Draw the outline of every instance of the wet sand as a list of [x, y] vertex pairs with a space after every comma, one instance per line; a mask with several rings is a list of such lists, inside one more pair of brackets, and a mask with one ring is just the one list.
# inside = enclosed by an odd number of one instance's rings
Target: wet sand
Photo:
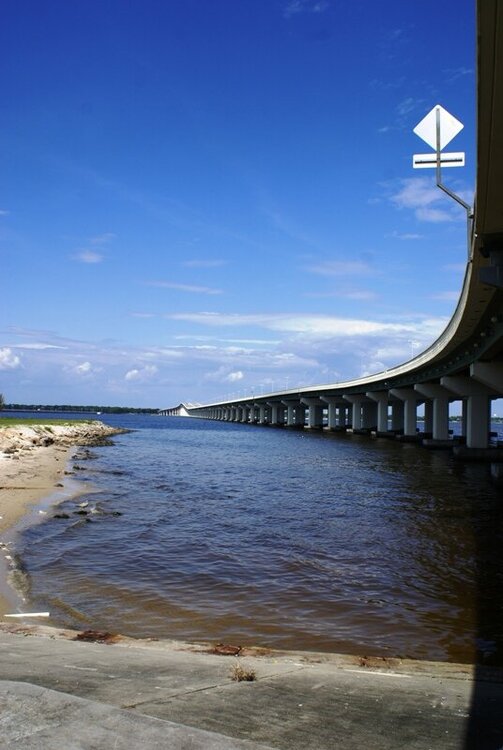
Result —
[[[72, 454], [76, 446], [96, 444], [112, 435], [124, 432], [98, 422], [70, 425], [53, 425], [17, 426], [0, 428], [0, 554], [1, 558], [0, 575], [0, 617], [11, 611], [13, 596], [8, 597], [9, 587], [5, 577], [10, 567], [11, 557], [9, 548], [5, 546], [4, 536], [28, 513], [43, 499], [53, 495], [55, 503], [68, 498], [68, 478], [65, 484], [65, 472]], [[79, 488], [78, 483], [72, 482], [71, 495], [78, 494]]]

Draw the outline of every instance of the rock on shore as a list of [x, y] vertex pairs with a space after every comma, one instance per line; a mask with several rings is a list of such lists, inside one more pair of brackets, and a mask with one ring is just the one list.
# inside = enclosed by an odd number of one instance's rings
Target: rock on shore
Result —
[[90, 421], [81, 423], [57, 424], [50, 423], [33, 425], [26, 425], [18, 424], [11, 427], [0, 428], [0, 456], [6, 457], [43, 447], [54, 445], [68, 446], [77, 445], [100, 445], [107, 441], [111, 436], [128, 432], [129, 430], [109, 426], [97, 421]]

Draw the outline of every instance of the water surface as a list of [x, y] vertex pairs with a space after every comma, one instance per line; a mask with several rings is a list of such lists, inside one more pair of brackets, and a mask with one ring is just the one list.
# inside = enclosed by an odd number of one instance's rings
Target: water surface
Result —
[[446, 452], [434, 452], [384, 439], [373, 440], [362, 436], [311, 434], [287, 430], [178, 418], [124, 415], [101, 419], [137, 429], [116, 439], [113, 446], [80, 450], [73, 462], [76, 476], [94, 491], [65, 503], [47, 516], [47, 521], [22, 531], [16, 545], [30, 580], [31, 606], [50, 610], [52, 621], [61, 626], [102, 628], [135, 636], [223, 641], [283, 648], [401, 656], [457, 661], [473, 661], [477, 647], [479, 659], [500, 659], [503, 636], [499, 609], [503, 581], [501, 555], [503, 505], [484, 465], [458, 463]]

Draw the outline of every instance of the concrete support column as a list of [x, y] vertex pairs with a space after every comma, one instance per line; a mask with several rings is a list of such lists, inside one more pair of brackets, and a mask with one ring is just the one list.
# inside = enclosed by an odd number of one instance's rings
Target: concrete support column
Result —
[[377, 425], [377, 404], [371, 401], [364, 401], [362, 404], [362, 429], [375, 429]]
[[479, 393], [468, 397], [467, 404], [467, 447], [474, 448], [485, 448], [489, 447], [490, 415], [491, 400], [488, 395]]
[[351, 423], [352, 417], [352, 406], [340, 406], [338, 412], [339, 412], [338, 421], [339, 426], [346, 428], [350, 426], [352, 422]]
[[420, 398], [414, 389], [410, 388], [397, 388], [390, 391], [391, 395], [403, 402], [404, 406], [404, 423], [403, 421], [404, 436], [411, 437], [417, 435], [417, 403]]
[[242, 414], [241, 421], [242, 423], [246, 423], [248, 422], [249, 414], [249, 409], [248, 405], [242, 405]]
[[429, 435], [433, 435], [433, 402], [430, 400], [426, 400], [424, 404], [424, 432]]
[[393, 431], [400, 432], [404, 431], [404, 405], [403, 401], [397, 400], [391, 401], [392, 410], [392, 414], [391, 427]]
[[462, 399], [462, 420], [461, 435], [466, 438], [467, 430], [467, 403], [466, 399]]
[[322, 396], [321, 401], [327, 404], [327, 430], [335, 430], [338, 425], [338, 413], [337, 411], [340, 406], [342, 402], [340, 397], [326, 396]]
[[484, 449], [488, 447], [489, 443], [491, 396], [496, 395], [492, 389], [488, 388], [480, 382], [471, 378], [459, 376], [447, 376], [440, 379], [442, 384], [450, 390], [467, 399], [466, 420], [466, 447], [476, 449]]
[[377, 429], [378, 433], [386, 433], [388, 430], [388, 411], [389, 397], [387, 391], [380, 391], [378, 392], [367, 392], [365, 395], [377, 404]]
[[433, 402], [433, 415], [432, 434], [433, 440], [442, 441], [449, 440], [449, 401], [453, 394], [441, 385], [435, 384], [420, 383], [414, 386], [414, 390]]
[[249, 409], [249, 420], [248, 420], [250, 424], [255, 424], [256, 422], [256, 411], [255, 404], [250, 404]]
[[295, 403], [290, 401], [286, 402], [282, 402], [286, 407], [287, 409], [286, 426], [291, 427], [295, 426]]
[[332, 431], [337, 425], [337, 408], [335, 403], [328, 402], [327, 411], [327, 428]]
[[271, 412], [270, 420], [270, 424], [275, 426], [284, 424], [284, 415], [285, 409], [281, 402], [275, 402], [268, 402]]
[[343, 398], [347, 401], [352, 404], [352, 417], [351, 422], [353, 430], [357, 430], [361, 429], [362, 425], [362, 402], [365, 396], [361, 395], [343, 395]]
[[259, 416], [258, 420], [259, 424], [263, 425], [267, 423], [266, 414], [267, 411], [266, 404], [259, 404], [258, 408], [259, 412]]
[[301, 427], [305, 427], [306, 413], [306, 407], [302, 404], [297, 404], [295, 407], [295, 422], [296, 426]]
[[308, 420], [307, 429], [323, 429], [323, 402], [318, 398], [310, 398], [303, 397], [300, 402], [308, 407]]

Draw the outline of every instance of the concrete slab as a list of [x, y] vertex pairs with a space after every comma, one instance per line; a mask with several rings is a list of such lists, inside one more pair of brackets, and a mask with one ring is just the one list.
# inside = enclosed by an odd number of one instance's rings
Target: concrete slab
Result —
[[[462, 665], [337, 655], [246, 650], [239, 657], [210, 655], [208, 647], [173, 642], [137, 641], [121, 637], [115, 645], [74, 642], [74, 632], [48, 628], [8, 628], [0, 625], [0, 679], [37, 685], [64, 694], [98, 701], [108, 708], [127, 709], [128, 718], [149, 717], [211, 732], [239, 740], [248, 740], [282, 750], [350, 750], [371, 747], [375, 750], [500, 750], [503, 746], [503, 673]], [[238, 662], [256, 673], [255, 682], [233, 682], [230, 669]], [[92, 748], [114, 748], [103, 736]], [[141, 741], [141, 748], [157, 747]]]
[[0, 704], [2, 708], [0, 723], [2, 750], [76, 750], [97, 750], [101, 749], [126, 750], [133, 748], [145, 748], [149, 750], [255, 750], [268, 749], [255, 743], [230, 739], [222, 736], [129, 712], [106, 705], [28, 684], [5, 681], [0, 683]]

